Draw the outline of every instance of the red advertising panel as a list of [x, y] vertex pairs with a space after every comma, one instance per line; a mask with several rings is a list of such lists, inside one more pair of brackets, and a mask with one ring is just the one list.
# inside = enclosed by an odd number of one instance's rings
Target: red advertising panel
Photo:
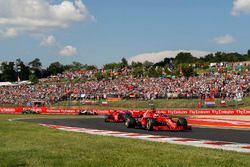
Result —
[[[231, 109], [225, 110], [187, 110], [183, 109], [185, 110], [159, 110], [156, 112], [161, 113], [173, 115], [250, 115], [250, 110], [235, 110]], [[18, 114], [22, 113], [22, 111], [26, 110], [30, 110], [35, 111], [41, 114], [73, 114], [71, 115], [79, 114], [79, 113], [81, 109], [66, 109], [56, 108], [36, 107], [0, 107], [0, 113], [5, 113]], [[101, 115], [108, 114], [114, 110], [91, 110], [94, 112]], [[145, 112], [142, 110], [132, 110], [132, 112]]]

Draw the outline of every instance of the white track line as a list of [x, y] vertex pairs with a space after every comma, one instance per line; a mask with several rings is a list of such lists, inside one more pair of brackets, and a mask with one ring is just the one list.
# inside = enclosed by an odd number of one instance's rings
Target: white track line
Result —
[[133, 138], [150, 141], [159, 142], [169, 143], [173, 144], [190, 145], [188, 146], [202, 147], [216, 149], [217, 149], [240, 152], [250, 153], [250, 144], [244, 144], [232, 142], [221, 141], [217, 141], [203, 140], [188, 138], [180, 138], [165, 136], [152, 135], [146, 134], [132, 133], [115, 131], [103, 130], [94, 129], [82, 128], [63, 126], [52, 125], [46, 124], [39, 124], [48, 127], [65, 131], [76, 132], [86, 133], [91, 134], [107, 136], [121, 137], [124, 138]]

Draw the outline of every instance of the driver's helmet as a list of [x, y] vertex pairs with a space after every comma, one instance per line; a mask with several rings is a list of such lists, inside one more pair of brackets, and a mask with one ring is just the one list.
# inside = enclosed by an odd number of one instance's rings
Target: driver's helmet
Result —
[[154, 113], [153, 116], [155, 118], [157, 118], [159, 115], [160, 114]]

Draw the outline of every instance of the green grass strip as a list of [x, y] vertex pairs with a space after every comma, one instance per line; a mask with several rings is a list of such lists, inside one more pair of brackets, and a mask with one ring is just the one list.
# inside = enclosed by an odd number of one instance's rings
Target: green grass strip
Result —
[[21, 118], [61, 118], [70, 117], [72, 118], [80, 116], [69, 116], [19, 115], [0, 115], [0, 167], [22, 167], [20, 166], [29, 167], [80, 167], [84, 166], [97, 167], [133, 167], [131, 166], [144, 167], [171, 167], [175, 166], [186, 167], [241, 167], [250, 166], [250, 155], [246, 153], [239, 153], [235, 152], [194, 147], [153, 142], [137, 140], [138, 139], [128, 139], [109, 137], [62, 131], [41, 126], [33, 123], [13, 122], [8, 121], [8, 119]]

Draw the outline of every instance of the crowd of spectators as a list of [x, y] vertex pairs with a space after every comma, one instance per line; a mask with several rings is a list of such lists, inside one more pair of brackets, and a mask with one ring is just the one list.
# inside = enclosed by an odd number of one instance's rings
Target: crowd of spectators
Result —
[[236, 97], [240, 97], [249, 96], [250, 80], [250, 72], [244, 75], [230, 74], [222, 74], [222, 75], [210, 73], [200, 75], [187, 78], [188, 77], [164, 78], [136, 78], [129, 76], [103, 80], [89, 79], [83, 82], [72, 82], [73, 80], [81, 78], [90, 78], [99, 71], [92, 70], [94, 71], [68, 72], [40, 80], [36, 85], [25, 84], [13, 86], [4, 86], [0, 87], [0, 104], [7, 104], [30, 105], [32, 101], [41, 100], [47, 105], [52, 104], [58, 101], [68, 99], [72, 100], [93, 99], [105, 99], [110, 96], [113, 96], [121, 98], [130, 98], [133, 93], [133, 97], [145, 100], [160, 98], [198, 98], [202, 96], [211, 96], [212, 93], [216, 97], [221, 97], [229, 99], [232, 99]]

